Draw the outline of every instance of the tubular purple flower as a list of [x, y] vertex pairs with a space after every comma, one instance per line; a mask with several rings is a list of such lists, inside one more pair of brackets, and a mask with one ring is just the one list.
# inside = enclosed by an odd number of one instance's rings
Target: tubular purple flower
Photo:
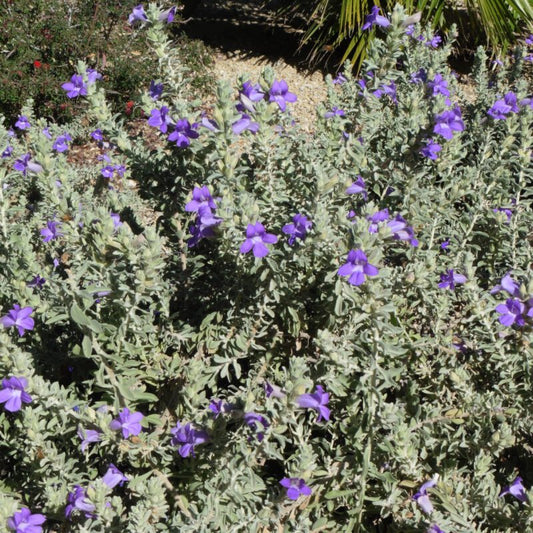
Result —
[[408, 241], [412, 246], [417, 247], [419, 243], [418, 242], [414, 235], [414, 231], [412, 227], [410, 227], [402, 216], [398, 214], [395, 218], [387, 223], [387, 225], [390, 229], [393, 234], [393, 238], [396, 240]]
[[488, 111], [487, 114], [495, 120], [505, 120], [510, 112], [517, 113], [519, 112], [519, 108], [517, 104], [517, 99], [516, 94], [511, 91], [504, 95], [504, 98], [496, 101], [493, 105]]
[[243, 113], [240, 118], [232, 124], [232, 130], [235, 135], [238, 135], [247, 130], [252, 132], [254, 135], [259, 129], [259, 123], [252, 121], [249, 115]]
[[264, 432], [270, 425], [266, 418], [256, 413], [252, 412], [247, 412], [249, 413], [245, 413], [243, 417], [244, 421], [252, 431], [256, 432], [257, 440], [261, 443], [264, 437]]
[[91, 133], [90, 135], [94, 140], [99, 141], [103, 141], [104, 137], [103, 138], [103, 133], [101, 129], [97, 129], [92, 132]]
[[291, 247], [297, 238], [303, 240], [304, 240], [308, 232], [312, 226], [312, 222], [306, 218], [303, 214], [296, 214], [293, 218], [293, 223], [283, 226], [282, 232], [289, 235], [288, 243]]
[[393, 102], [393, 103], [397, 104], [396, 90], [396, 86], [394, 82], [387, 85], [383, 84], [376, 90], [372, 94], [379, 99], [383, 96], [389, 96]]
[[110, 428], [116, 431], [121, 430], [122, 432], [123, 438], [127, 438], [131, 435], [135, 436], [141, 433], [142, 429], [140, 422], [144, 417], [143, 413], [137, 412], [131, 413], [128, 408], [123, 408], [116, 419], [112, 420], [110, 424]]
[[148, 123], [150, 126], [158, 128], [162, 133], [166, 133], [170, 124], [172, 124], [172, 121], [169, 115], [169, 108], [165, 106], [162, 106], [161, 109], [154, 109], [151, 111], [151, 115], [149, 119], [148, 118]]
[[391, 25], [391, 23], [386, 17], [379, 15], [380, 8], [376, 6], [373, 6], [370, 14], [365, 17], [364, 23], [361, 29], [364, 31], [370, 29], [374, 26], [387, 27]]
[[23, 336], [26, 330], [32, 330], [34, 327], [34, 320], [30, 316], [33, 311], [33, 308], [28, 306], [21, 309], [18, 304], [14, 304], [13, 309], [8, 312], [9, 313], [0, 319], [4, 327], [16, 326], [19, 332], [19, 336]]
[[358, 175], [357, 179], [351, 186], [346, 189], [345, 194], [361, 194], [364, 200], [367, 201], [368, 197], [367, 188], [366, 190], [366, 185], [362, 177]]
[[445, 533], [445, 531], [440, 528], [437, 524], [433, 524], [428, 528], [427, 533]]
[[500, 284], [496, 285], [490, 292], [492, 294], [496, 294], [503, 290], [507, 292], [510, 295], [517, 298], [520, 294], [520, 288], [518, 283], [514, 281], [508, 272], [501, 280]]
[[174, 21], [177, 9], [176, 6], [174, 6], [162, 12], [159, 16], [159, 21], [165, 22], [169, 24]]
[[278, 80], [275, 80], [272, 85], [269, 92], [269, 102], [276, 102], [283, 113], [286, 109], [286, 103], [293, 103], [297, 101], [297, 97], [295, 94], [288, 91], [288, 86], [285, 80], [276, 81]]
[[21, 171], [25, 177], [28, 171], [36, 173], [40, 173], [43, 169], [41, 165], [30, 161], [31, 158], [30, 153], [26, 153], [25, 155], [20, 158], [16, 160], [13, 166], [14, 170]]
[[187, 203], [185, 207], [185, 212], [198, 212], [201, 207], [207, 207], [213, 210], [216, 210], [217, 206], [207, 186], [203, 185], [205, 186], [197, 187], [195, 186], [192, 193], [192, 200]]
[[506, 302], [498, 305], [495, 309], [500, 314], [499, 321], [502, 325], [509, 327], [515, 324], [520, 327], [525, 326], [525, 319], [524, 314], [526, 311], [525, 305], [518, 298], [508, 298]]
[[284, 398], [285, 394], [279, 386], [269, 383], [271, 382], [265, 381], [263, 384], [264, 389], [266, 397], [268, 398], [273, 397], [280, 399]]
[[253, 250], [253, 255], [257, 258], [265, 257], [269, 252], [269, 250], [265, 244], [273, 244], [277, 242], [278, 238], [276, 235], [267, 233], [264, 227], [259, 221], [254, 224], [248, 224], [246, 232], [246, 239], [240, 248], [240, 253], [246, 254], [251, 250]]
[[441, 74], [437, 73], [433, 79], [427, 83], [428, 88], [432, 91], [432, 96], [436, 96], [439, 94], [449, 97], [450, 93], [448, 89], [448, 82], [443, 78]]
[[388, 209], [384, 209], [376, 212], [372, 215], [367, 216], [367, 220], [371, 222], [368, 229], [369, 233], [377, 233], [379, 228], [379, 223], [389, 220], [389, 214]]
[[290, 478], [284, 477], [280, 482], [281, 485], [287, 489], [286, 492], [287, 497], [292, 500], [297, 500], [301, 496], [310, 496], [312, 492], [311, 488], [306, 485], [304, 480], [300, 478]]
[[410, 78], [412, 83], [416, 83], [416, 84], [425, 82], [427, 79], [427, 73], [425, 69], [424, 68], [420, 68], [419, 70], [411, 74]]
[[122, 226], [123, 224], [120, 219], [120, 215], [116, 213], [111, 212], [110, 215], [111, 218], [115, 229], [116, 229]]
[[455, 273], [453, 269], [449, 269], [444, 273], [440, 275], [440, 282], [437, 286], [442, 289], [446, 289], [455, 290], [456, 284], [463, 284], [468, 280], [465, 276], [461, 274]]
[[89, 85], [93, 84], [98, 80], [102, 79], [102, 75], [95, 70], [96, 69], [89, 68], [86, 70], [87, 80], [87, 85]]
[[353, 285], [358, 286], [364, 283], [366, 279], [366, 276], [376, 276], [379, 272], [377, 268], [369, 263], [367, 257], [363, 251], [359, 249], [353, 249], [348, 253], [347, 262], [338, 269], [338, 275], [343, 276], [349, 276], [348, 282]]
[[85, 430], [80, 426], [77, 431], [78, 437], [82, 440], [81, 447], [81, 452], [85, 452], [87, 447], [89, 443], [98, 442], [101, 436], [101, 432], [94, 430]]
[[528, 497], [525, 488], [522, 483], [523, 479], [518, 475], [511, 484], [503, 488], [503, 489], [498, 497], [502, 497], [508, 494], [512, 495], [520, 501], [524, 503], [528, 501]]
[[54, 143], [52, 148], [56, 151], [61, 153], [67, 151], [69, 147], [68, 142], [72, 141], [72, 140], [71, 136], [67, 133], [65, 133], [65, 134], [58, 137]]
[[19, 511], [14, 513], [12, 517], [8, 518], [7, 523], [8, 528], [16, 533], [42, 533], [42, 527], [40, 527], [46, 520], [45, 516], [41, 514], [32, 514], [28, 508], [24, 507]]
[[259, 84], [251, 85], [253, 84], [249, 81], [243, 83], [242, 89], [240, 90], [240, 94], [245, 96], [252, 102], [256, 102], [260, 101], [264, 99], [265, 94]]
[[67, 92], [67, 98], [76, 98], [80, 96], [87, 96], [87, 86], [83, 80], [83, 76], [79, 74], [74, 74], [71, 78], [70, 82], [66, 82], [60, 86]]
[[190, 139], [198, 138], [199, 134], [195, 130], [196, 124], [191, 125], [187, 119], [181, 119], [176, 122], [175, 126], [175, 130], [168, 137], [168, 141], [175, 141], [177, 146], [181, 148], [184, 148], [190, 145]]
[[2, 390], [0, 390], [0, 403], [4, 403], [4, 410], [11, 412], [16, 412], [20, 410], [22, 406], [22, 403], [31, 403], [32, 399], [30, 395], [24, 390], [27, 386], [27, 380], [23, 377], [14, 377], [4, 378], [2, 381]]
[[433, 139], [426, 139], [426, 145], [420, 150], [420, 154], [432, 160], [437, 160], [438, 156], [438, 151], [439, 153], [442, 149], [440, 144], [434, 142]]
[[202, 444], [208, 441], [209, 437], [206, 431], [202, 430], [198, 430], [193, 427], [191, 423], [183, 425], [178, 421], [175, 428], [171, 429], [171, 433], [173, 436], [170, 443], [175, 446], [181, 445], [178, 450], [179, 455], [184, 458], [191, 456], [195, 457], [195, 446]]
[[232, 411], [234, 407], [232, 404], [225, 403], [223, 400], [218, 400], [212, 399], [208, 407], [210, 411], [214, 414], [215, 420], [221, 414], [227, 413]]
[[48, 242], [59, 237], [63, 235], [60, 231], [61, 224], [57, 222], [53, 221], [47, 221], [46, 227], [40, 230], [40, 233], [43, 238], [43, 242]]
[[42, 289], [44, 284], [46, 281], [45, 279], [38, 275], [36, 275], [31, 281], [27, 283], [27, 286], [31, 288]]
[[450, 141], [453, 137], [453, 131], [460, 132], [464, 130], [464, 126], [460, 109], [457, 107], [451, 110], [447, 110], [436, 116], [436, 123], [434, 127], [433, 132], [440, 135]]
[[427, 493], [427, 489], [434, 487], [437, 483], [437, 479], [434, 478], [424, 483], [420, 488], [418, 492], [413, 495], [413, 500], [415, 500], [425, 513], [430, 514], [433, 510], [433, 506], [429, 499], [429, 495]]
[[436, 49], [442, 41], [442, 37], [438, 35], [435, 35], [430, 39], [425, 42], [425, 46], [430, 47]]
[[21, 114], [18, 118], [17, 122], [15, 123], [15, 127], [21, 130], [25, 130], [30, 128], [31, 126], [27, 117]]
[[335, 106], [332, 109], [324, 114], [324, 118], [332, 118], [336, 116], [345, 116], [345, 111]]
[[146, 13], [142, 4], [140, 4], [133, 8], [133, 9], [131, 14], [129, 15], [128, 20], [129, 24], [132, 25], [136, 22], [147, 22], [148, 20]]
[[74, 489], [68, 494], [67, 501], [67, 505], [65, 509], [65, 516], [68, 520], [70, 518], [74, 510], [78, 510], [83, 512], [86, 518], [93, 518], [96, 516], [93, 512], [95, 508], [94, 504], [91, 503], [86, 494], [86, 490], [79, 485], [74, 485]]
[[347, 81], [347, 79], [342, 73], [338, 73], [336, 77], [332, 80], [332, 83], [335, 85], [341, 85]]
[[152, 80], [149, 87], [148, 92], [149, 95], [154, 101], [159, 99], [162, 95], [164, 87], [163, 83], [157, 83], [153, 80]]
[[116, 485], [122, 486], [125, 482], [130, 481], [115, 465], [111, 463], [108, 468], [108, 469], [102, 478], [102, 482], [110, 488], [113, 489]]
[[299, 407], [313, 409], [317, 411], [318, 415], [317, 422], [324, 420], [329, 421], [330, 415], [330, 409], [326, 407], [329, 401], [329, 394], [324, 391], [323, 386], [317, 385], [314, 393], [300, 395], [296, 400]]
[[13, 151], [13, 147], [9, 145], [7, 145], [0, 157], [3, 159], [9, 158], [12, 155]]

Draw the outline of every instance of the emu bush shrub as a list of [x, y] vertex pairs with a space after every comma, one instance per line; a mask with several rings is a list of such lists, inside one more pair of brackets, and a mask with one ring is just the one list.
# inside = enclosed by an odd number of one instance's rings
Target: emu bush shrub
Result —
[[314, 135], [299, 130], [297, 91], [267, 69], [259, 81], [243, 75], [234, 88], [219, 85], [217, 103], [209, 111], [189, 99], [181, 65], [166, 35], [161, 11], [152, 5], [134, 10], [136, 31], [144, 32], [159, 60], [148, 67], [152, 81], [139, 101], [151, 134], [130, 134], [108, 106], [98, 73], [83, 63], [57, 86], [85, 110], [68, 129], [35, 117], [31, 100], [1, 131], [1, 303], [0, 414], [1, 455], [0, 524], [6, 530], [85, 531], [528, 531], [532, 526], [528, 490], [533, 482], [531, 392], [533, 303], [532, 258], [532, 94], [524, 78], [526, 49], [518, 50], [511, 63], [489, 74], [483, 49], [478, 51], [474, 85], [468, 99], [445, 63], [454, 35], [432, 47], [417, 39], [421, 28], [405, 28], [400, 7], [374, 44], [360, 80], [346, 73], [328, 82], [329, 96], [318, 111]]

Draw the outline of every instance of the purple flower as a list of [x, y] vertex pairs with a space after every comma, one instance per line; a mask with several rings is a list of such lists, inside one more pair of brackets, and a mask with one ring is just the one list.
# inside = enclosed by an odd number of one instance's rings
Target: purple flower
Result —
[[25, 130], [30, 128], [31, 126], [27, 117], [21, 114], [18, 118], [17, 122], [15, 123], [15, 127], [21, 130]]
[[272, 384], [267, 381], [266, 380], [263, 384], [264, 390], [267, 398], [273, 397], [281, 399], [285, 397], [285, 394], [280, 387]]
[[153, 79], [150, 84], [148, 92], [150, 97], [154, 100], [154, 101], [159, 99], [162, 95], [164, 86], [163, 87], [163, 83], [156, 83]]
[[94, 84], [97, 80], [102, 79], [102, 75], [95, 70], [96, 69], [89, 68], [86, 70], [87, 80], [87, 85], [89, 85]]
[[136, 436], [141, 432], [142, 428], [140, 423], [144, 416], [139, 412], [135, 412], [131, 413], [128, 408], [123, 408], [116, 419], [112, 420], [110, 427], [114, 431], [121, 430], [124, 438], [127, 438], [131, 435]]
[[108, 468], [108, 469], [102, 478], [102, 482], [110, 488], [113, 489], [116, 485], [122, 486], [125, 482], [130, 480], [115, 466], [115, 465], [111, 463]]
[[168, 137], [168, 141], [176, 141], [176, 145], [181, 148], [184, 148], [190, 145], [190, 139], [198, 138], [199, 134], [195, 130], [196, 124], [191, 125], [187, 119], [181, 119], [176, 122], [175, 126], [175, 130]]
[[170, 24], [174, 20], [177, 8], [175, 6], [172, 7], [162, 12], [159, 16], [159, 21], [164, 21], [168, 24]]
[[45, 228], [41, 229], [40, 233], [43, 238], [43, 242], [48, 242], [53, 239], [58, 238], [64, 234], [59, 231], [61, 224], [54, 221], [48, 221]]
[[372, 94], [378, 98], [378, 99], [385, 95], [390, 97], [393, 103], [397, 104], [396, 91], [396, 86], [394, 82], [392, 82], [387, 85], [383, 84], [376, 90]]
[[433, 506], [429, 499], [429, 495], [427, 493], [427, 489], [434, 487], [437, 483], [437, 479], [431, 479], [423, 484], [420, 488], [418, 492], [413, 495], [413, 500], [415, 500], [425, 513], [430, 514], [433, 510]]
[[420, 150], [420, 154], [432, 160], [437, 160], [438, 156], [438, 151], [439, 153], [442, 149], [440, 144], [434, 142], [433, 139], [426, 139], [426, 145]]
[[347, 80], [347, 79], [342, 73], [338, 73], [337, 75], [332, 81], [333, 84], [337, 84], [340, 85], [346, 82]]
[[74, 490], [69, 493], [67, 499], [67, 505], [65, 509], [65, 516], [67, 519], [71, 517], [72, 512], [75, 510], [83, 511], [86, 518], [93, 518], [96, 516], [93, 512], [95, 508], [94, 504], [91, 503], [86, 494], [86, 490], [79, 485], [74, 485]]
[[61, 86], [67, 93], [67, 98], [76, 98], [80, 96], [87, 96], [87, 86], [83, 80], [83, 76], [79, 74], [74, 74], [71, 78], [70, 82], [66, 82]]
[[457, 107], [451, 110], [447, 110], [436, 116], [436, 123], [434, 127], [433, 132], [440, 135], [450, 141], [453, 137], [453, 131], [460, 132], [464, 130], [464, 126], [460, 109]]
[[269, 92], [269, 102], [276, 102], [283, 113], [286, 109], [286, 103], [293, 103], [297, 101], [297, 97], [295, 94], [288, 91], [288, 86], [285, 80], [276, 81], [278, 80], [275, 80], [272, 85]]
[[435, 35], [430, 39], [425, 42], [425, 46], [433, 48], [438, 48], [439, 44], [443, 41], [442, 40], [441, 36], [437, 35]]
[[175, 446], [181, 445], [178, 450], [179, 455], [184, 458], [191, 455], [195, 458], [194, 447], [197, 445], [205, 443], [209, 439], [207, 432], [203, 430], [197, 430], [189, 423], [183, 425], [178, 421], [175, 428], [171, 429], [171, 433], [173, 436], [170, 443]]
[[25, 307], [21, 309], [18, 304], [14, 304], [13, 309], [8, 312], [9, 313], [0, 319], [4, 327], [16, 326], [19, 332], [19, 336], [23, 336], [26, 330], [32, 330], [34, 327], [34, 320], [30, 316], [33, 311], [33, 307]]
[[496, 311], [500, 313], [499, 322], [503, 325], [509, 327], [515, 324], [518, 326], [524, 326], [525, 322], [524, 313], [526, 309], [524, 304], [519, 299], [513, 298], [508, 298], [505, 303], [500, 304], [496, 307]]
[[358, 176], [356, 181], [352, 185], [346, 189], [345, 194], [362, 194], [364, 201], [367, 201], [368, 197], [365, 183], [361, 176]]
[[111, 212], [110, 215], [111, 218], [113, 222], [114, 228], [116, 229], [123, 225], [123, 224], [120, 219], [120, 215], [116, 213]]
[[257, 258], [265, 257], [269, 253], [269, 249], [265, 245], [265, 243], [270, 244], [276, 243], [279, 239], [276, 235], [267, 233], [264, 227], [259, 221], [254, 224], [248, 224], [246, 232], [246, 239], [240, 248], [240, 253], [246, 254], [253, 249], [253, 255]]
[[13, 147], [9, 145], [8, 144], [3, 152], [2, 151], [1, 158], [4, 159], [8, 158], [12, 155], [13, 151]]
[[525, 40], [525, 44], [531, 46], [533, 46], [533, 34], [530, 34]]
[[494, 294], [501, 292], [500, 291], [504, 290], [509, 293], [509, 295], [516, 297], [520, 295], [520, 288], [517, 282], [512, 279], [510, 273], [507, 273], [501, 280], [500, 284], [496, 285], [489, 293]]
[[445, 533], [445, 531], [440, 528], [437, 524], [433, 524], [428, 528], [427, 533]]
[[398, 240], [409, 241], [410, 244], [415, 247], [418, 246], [418, 241], [415, 237], [413, 228], [409, 226], [405, 220], [402, 216], [398, 214], [395, 218], [387, 223], [387, 225], [390, 229], [393, 234], [393, 239]]
[[42, 533], [42, 527], [40, 527], [46, 520], [45, 516], [41, 514], [32, 514], [28, 508], [24, 507], [19, 511], [14, 513], [12, 517], [8, 518], [7, 523], [8, 528], [16, 533]]
[[487, 114], [495, 120], [505, 120], [510, 112], [517, 113], [519, 112], [519, 108], [517, 104], [517, 99], [516, 94], [511, 91], [504, 95], [504, 98], [496, 101], [493, 105], [488, 111]]
[[213, 132], [219, 132], [220, 130], [216, 121], [207, 117], [208, 116], [203, 116], [200, 122], [200, 125]]
[[444, 241], [440, 244], [441, 249], [446, 250], [447, 250], [450, 244], [450, 240], [448, 239]]
[[42, 289], [44, 284], [46, 281], [45, 279], [38, 275], [36, 275], [31, 281], [27, 283], [27, 287], [33, 288]]
[[[256, 432], [257, 440], [260, 442], [264, 439], [264, 432], [270, 425], [267, 420], [263, 416], [253, 412], [248, 412], [250, 413], [245, 413], [243, 417], [244, 421], [249, 427], [252, 431]], [[260, 426], [257, 425], [260, 424]]]
[[432, 81], [427, 82], [428, 89], [432, 90], [432, 96], [436, 96], [440, 94], [450, 97], [450, 93], [448, 89], [448, 82], [442, 76], [442, 75], [437, 73]]
[[348, 253], [347, 262], [338, 269], [338, 275], [343, 276], [349, 276], [349, 283], [353, 285], [358, 286], [364, 283], [366, 279], [366, 276], [376, 276], [379, 272], [377, 268], [369, 263], [367, 257], [363, 251], [359, 249], [353, 249]]
[[207, 207], [213, 210], [216, 210], [217, 206], [207, 186], [203, 185], [205, 186], [199, 187], [194, 187], [192, 195], [192, 200], [187, 203], [185, 207], [185, 212], [197, 212], [203, 207]]
[[42, 166], [36, 163], [30, 161], [31, 158], [30, 153], [27, 153], [21, 157], [22, 158], [17, 159], [13, 166], [14, 170], [21, 171], [25, 177], [28, 171], [37, 173], [43, 170]]
[[255, 134], [259, 129], [259, 123], [252, 121], [249, 115], [243, 113], [240, 118], [232, 124], [232, 130], [235, 135], [239, 135], [241, 133], [246, 130], [250, 131]]
[[311, 488], [306, 485], [304, 480], [300, 478], [288, 478], [284, 477], [280, 482], [281, 485], [287, 489], [286, 492], [287, 497], [292, 500], [297, 500], [301, 495], [308, 496], [312, 494]]
[[213, 417], [216, 418], [221, 414], [229, 412], [233, 410], [233, 405], [226, 403], [222, 400], [211, 400], [211, 401], [208, 407], [212, 412], [215, 416]]
[[507, 219], [506, 223], [509, 224], [512, 216], [512, 210], [507, 208], [503, 208], [499, 207], [500, 208], [494, 208], [493, 211], [495, 213], [499, 213], [501, 212], [505, 214]]
[[422, 83], [426, 81], [427, 79], [427, 73], [425, 69], [424, 68], [420, 68], [419, 70], [411, 74], [411, 82], [414, 83]]
[[201, 206], [198, 211], [198, 215], [195, 220], [194, 224], [189, 227], [189, 231], [192, 236], [187, 242], [189, 248], [195, 247], [202, 238], [210, 238], [215, 236], [215, 232], [214, 230], [215, 226], [221, 223], [222, 219], [214, 215], [210, 208], [206, 206]]
[[102, 176], [107, 179], [112, 179], [114, 175], [115, 169], [116, 168], [112, 165], [107, 165], [100, 170]]
[[52, 136], [50, 132], [48, 127], [47, 127], [42, 130], [43, 135], [50, 140], [52, 139]]
[[68, 150], [69, 146], [68, 147], [68, 142], [72, 141], [72, 140], [71, 136], [67, 133], [65, 133], [65, 134], [58, 137], [54, 143], [52, 148], [58, 152], [63, 152]]
[[301, 395], [295, 400], [300, 408], [308, 408], [316, 410], [318, 414], [317, 422], [324, 420], [329, 421], [330, 415], [330, 409], [326, 407], [329, 401], [329, 394], [324, 391], [323, 386], [317, 385], [314, 393]]
[[527, 502], [528, 498], [525, 487], [523, 486], [521, 477], [517, 476], [511, 484], [503, 488], [502, 492], [500, 493], [499, 497], [502, 497], [508, 494], [512, 495], [522, 502]]
[[461, 274], [455, 273], [453, 269], [449, 269], [444, 273], [440, 275], [440, 282], [437, 286], [442, 289], [446, 289], [455, 290], [456, 284], [462, 284], [466, 282], [467, 278]]
[[324, 118], [331, 118], [337, 116], [345, 116], [345, 111], [335, 106], [332, 109], [324, 114]]
[[129, 24], [132, 25], [136, 22], [138, 21], [143, 22], [147, 22], [148, 20], [146, 13], [142, 4], [140, 4], [133, 8], [132, 13], [129, 15], [128, 20]]
[[289, 235], [288, 243], [291, 247], [297, 238], [303, 240], [304, 240], [308, 232], [312, 226], [312, 222], [306, 218], [303, 214], [296, 214], [293, 218], [293, 223], [283, 226], [282, 232]]
[[367, 220], [371, 222], [369, 226], [369, 233], [378, 233], [378, 227], [379, 223], [383, 222], [388, 220], [389, 216], [388, 208], [377, 212], [372, 215], [367, 216]]
[[77, 432], [78, 437], [82, 440], [81, 447], [82, 452], [86, 452], [85, 451], [89, 443], [98, 442], [100, 439], [101, 433], [96, 430], [85, 430], [80, 427]]
[[391, 23], [386, 17], [379, 15], [380, 8], [376, 6], [373, 6], [370, 14], [365, 17], [364, 23], [361, 29], [364, 31], [371, 28], [375, 25], [382, 27], [387, 27], [391, 25]]
[[0, 403], [4, 403], [4, 409], [10, 412], [16, 412], [20, 410], [22, 406], [22, 403], [31, 403], [32, 399], [30, 395], [24, 390], [27, 386], [27, 380], [23, 377], [14, 377], [4, 378], [2, 381], [2, 390], [0, 390]]
[[243, 82], [243, 86], [240, 91], [240, 95], [243, 95], [252, 102], [256, 102], [260, 101], [264, 99], [265, 94], [262, 90], [261, 86], [258, 84], [252, 85], [251, 81]]
[[168, 129], [168, 125], [172, 123], [169, 113], [169, 108], [165, 106], [162, 106], [161, 109], [154, 109], [151, 111], [151, 115], [148, 120], [148, 124], [153, 127], [159, 128], [162, 133], [166, 133]]
[[92, 132], [91, 132], [90, 136], [95, 140], [101, 142], [99, 141], [103, 141], [104, 137], [103, 138], [103, 133], [101, 129], [97, 129]]

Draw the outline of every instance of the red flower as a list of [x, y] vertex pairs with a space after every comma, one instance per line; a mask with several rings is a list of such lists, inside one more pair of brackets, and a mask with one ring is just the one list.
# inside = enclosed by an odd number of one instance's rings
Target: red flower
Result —
[[134, 105], [134, 101], [131, 101], [131, 100], [127, 102], [125, 107], [125, 111], [127, 115], [130, 115], [132, 111], [132, 109]]
[[40, 61], [36, 60], [33, 63], [33, 65], [36, 69], [41, 67], [42, 65], [42, 63]]

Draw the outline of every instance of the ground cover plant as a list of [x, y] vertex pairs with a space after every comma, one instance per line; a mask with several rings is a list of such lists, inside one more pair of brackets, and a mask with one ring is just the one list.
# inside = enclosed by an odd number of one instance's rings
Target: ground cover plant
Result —
[[36, 117], [30, 100], [13, 122], [0, 127], [1, 260], [0, 527], [7, 531], [396, 531], [464, 532], [527, 531], [532, 527], [529, 487], [533, 484], [531, 394], [533, 302], [532, 258], [532, 93], [526, 81], [533, 36], [504, 64], [491, 65], [482, 49], [478, 51], [472, 91], [465, 95], [446, 63], [455, 35], [427, 47], [433, 36], [418, 26], [406, 26], [402, 8], [384, 16], [360, 79], [346, 72], [328, 80], [328, 98], [317, 112], [316, 132], [307, 135], [298, 128], [298, 91], [268, 69], [258, 81], [243, 74], [233, 88], [220, 83], [214, 107], [189, 100], [182, 67], [166, 33], [169, 12], [151, 4], [136, 6], [128, 18], [135, 31], [144, 32], [158, 60], [150, 65], [151, 80], [136, 105], [145, 112], [147, 133], [133, 132], [110, 110], [98, 72], [83, 62], [56, 88], [81, 105], [79, 117], [65, 126]]

